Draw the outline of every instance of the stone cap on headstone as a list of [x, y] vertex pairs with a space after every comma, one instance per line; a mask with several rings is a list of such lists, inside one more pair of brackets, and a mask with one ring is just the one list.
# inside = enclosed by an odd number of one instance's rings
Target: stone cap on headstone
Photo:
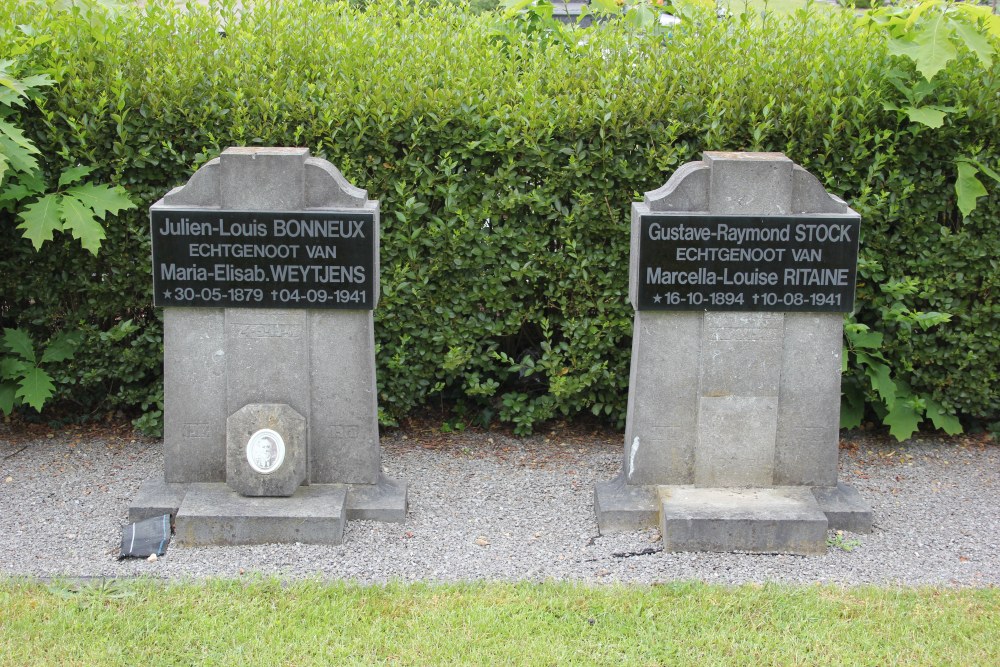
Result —
[[247, 210], [361, 208], [368, 208], [367, 191], [351, 184], [333, 164], [321, 158], [310, 157], [308, 147], [231, 147], [224, 150], [220, 157], [211, 160], [200, 168], [185, 185], [172, 190], [158, 203], [170, 207], [215, 208], [229, 210]]
[[[651, 212], [701, 212], [719, 214], [761, 215], [786, 215], [820, 213], [849, 213], [850, 209], [843, 200], [827, 192], [817, 178], [781, 153], [745, 153], [704, 151], [702, 161], [687, 163], [678, 169], [668, 181], [658, 189], [645, 193], [644, 202]], [[711, 192], [734, 192], [723, 199], [711, 199]]]

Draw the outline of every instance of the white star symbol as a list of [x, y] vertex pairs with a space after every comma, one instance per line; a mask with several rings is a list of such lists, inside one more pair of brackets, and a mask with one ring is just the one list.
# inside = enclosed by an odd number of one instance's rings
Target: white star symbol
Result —
[[656, 294], [653, 298], [654, 303], [658, 304], [661, 302], [662, 298], [660, 294]]
[[170, 298], [170, 291], [168, 290], [166, 291], [164, 291], [164, 297], [162, 297], [166, 300], [169, 300]]

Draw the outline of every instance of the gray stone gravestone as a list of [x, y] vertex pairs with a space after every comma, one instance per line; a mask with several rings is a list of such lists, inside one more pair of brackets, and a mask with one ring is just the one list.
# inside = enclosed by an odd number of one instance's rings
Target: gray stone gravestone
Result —
[[702, 161], [683, 165], [666, 184], [633, 205], [629, 296], [635, 312], [623, 469], [618, 478], [596, 487], [595, 508], [602, 533], [659, 525], [667, 551], [823, 552], [827, 528], [870, 532], [871, 510], [854, 489], [838, 482], [837, 473], [843, 312], [852, 310], [860, 217], [839, 199], [827, 193], [816, 178], [781, 154], [706, 152]]
[[174, 516], [178, 542], [183, 545], [271, 543], [275, 542], [340, 543], [346, 519], [404, 521], [407, 499], [406, 485], [383, 476], [381, 468], [375, 376], [373, 313], [379, 294], [379, 206], [327, 161], [309, 156], [305, 148], [229, 148], [151, 207], [155, 305], [164, 307], [164, 475], [145, 482], [130, 509], [130, 521], [166, 512]]

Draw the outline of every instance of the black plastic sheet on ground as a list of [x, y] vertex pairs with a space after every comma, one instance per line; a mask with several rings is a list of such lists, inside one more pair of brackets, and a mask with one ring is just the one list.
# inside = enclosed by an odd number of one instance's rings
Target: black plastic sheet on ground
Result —
[[171, 530], [170, 515], [166, 514], [129, 524], [125, 528], [122, 538], [120, 560], [131, 557], [138, 558], [147, 558], [152, 555], [160, 556], [164, 555], [170, 539]]

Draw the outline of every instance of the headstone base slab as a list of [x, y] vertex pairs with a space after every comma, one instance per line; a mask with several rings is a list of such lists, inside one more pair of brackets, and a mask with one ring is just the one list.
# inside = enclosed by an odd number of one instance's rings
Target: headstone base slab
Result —
[[165, 514], [170, 514], [172, 518], [176, 516], [190, 484], [182, 483], [170, 483], [165, 481], [163, 474], [157, 474], [142, 483], [132, 503], [129, 507], [128, 516], [129, 523], [136, 523], [146, 519]]
[[710, 488], [687, 486], [662, 486], [658, 488], [661, 501], [661, 532], [665, 551], [784, 553], [800, 555], [815, 555], [825, 553], [828, 522], [809, 487], [729, 488]]
[[626, 483], [623, 474], [610, 481], [597, 483], [595, 487], [595, 510], [600, 534], [639, 530], [656, 527], [659, 523], [660, 511], [660, 503], [655, 486], [630, 485]]
[[379, 521], [391, 523], [404, 523], [408, 505], [408, 487], [406, 482], [380, 475], [378, 482], [374, 484], [349, 484], [346, 503], [347, 520], [364, 520]]
[[346, 519], [347, 485], [314, 485], [300, 487], [292, 497], [244, 497], [233, 491], [228, 485], [221, 483], [200, 483], [191, 485], [176, 515], [175, 524], [176, 544], [183, 546], [246, 545], [273, 543], [342, 544]]
[[812, 491], [821, 509], [826, 515], [830, 530], [845, 530], [851, 532], [865, 534], [872, 533], [873, 515], [871, 507], [861, 496], [855, 488], [839, 482], [836, 487], [813, 487]]

